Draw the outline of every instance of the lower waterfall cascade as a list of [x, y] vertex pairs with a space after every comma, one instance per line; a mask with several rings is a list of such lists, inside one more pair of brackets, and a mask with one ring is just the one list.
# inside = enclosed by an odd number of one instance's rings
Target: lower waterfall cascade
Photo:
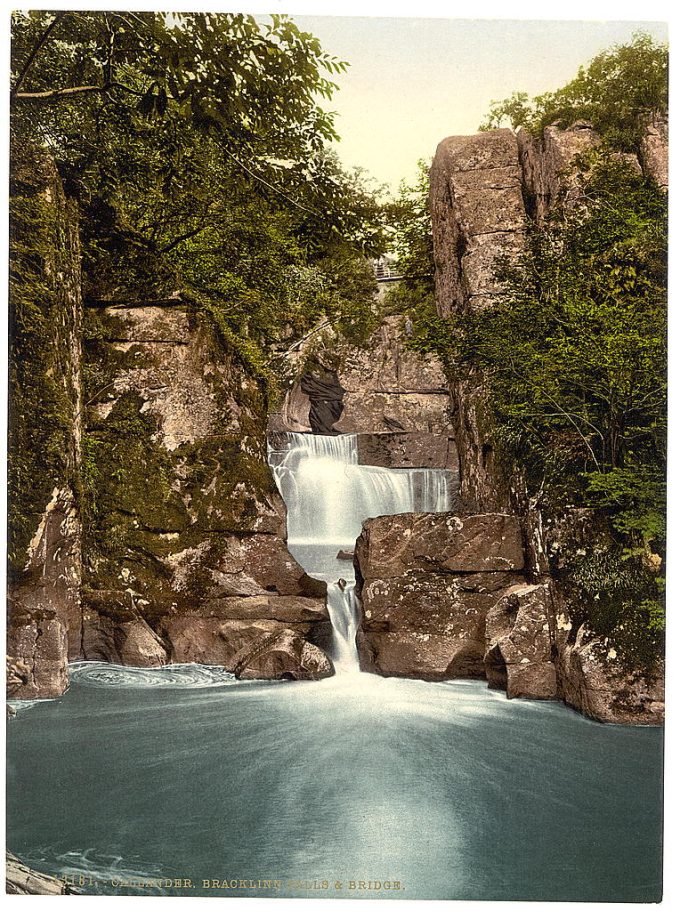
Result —
[[360, 668], [356, 640], [362, 609], [355, 594], [354, 566], [350, 556], [365, 519], [382, 515], [416, 512], [443, 512], [451, 508], [453, 496], [453, 478], [450, 470], [423, 468], [392, 469], [358, 464], [357, 434], [343, 434], [332, 436], [295, 432], [277, 433], [276, 445], [268, 445], [268, 461], [288, 511], [288, 546], [291, 553], [311, 576], [324, 580], [328, 585], [327, 603], [333, 634], [331, 657], [337, 673], [358, 672]]

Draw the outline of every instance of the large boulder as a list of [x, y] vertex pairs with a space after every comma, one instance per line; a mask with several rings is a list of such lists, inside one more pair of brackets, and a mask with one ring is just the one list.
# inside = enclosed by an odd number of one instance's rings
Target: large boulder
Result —
[[[172, 663], [197, 663], [221, 666], [234, 673], [237, 663], [263, 640], [287, 630], [313, 644], [329, 640], [330, 622], [325, 599], [290, 596], [263, 595], [258, 597], [228, 598], [207, 602], [190, 612], [172, 612], [163, 619], [161, 627], [163, 639], [170, 645]], [[269, 674], [263, 662], [263, 675]]]
[[594, 634], [584, 625], [579, 626], [574, 637], [568, 635], [571, 625], [566, 615], [558, 615], [558, 632], [559, 654], [557, 665], [559, 678], [559, 694], [564, 701], [585, 715], [603, 722], [645, 725], [660, 725], [664, 720], [663, 663], [653, 672], [632, 671], [624, 666], [615, 649]]
[[520, 525], [516, 517], [500, 514], [485, 514], [462, 517], [450, 512], [382, 516], [365, 522], [356, 548], [357, 572], [362, 579], [388, 579], [414, 569], [444, 573], [520, 572], [525, 566]]
[[428, 679], [446, 679], [484, 676], [485, 617], [503, 592], [520, 581], [524, 560], [519, 524], [512, 516], [488, 515], [460, 517], [452, 513], [383, 516], [365, 521], [355, 552], [357, 588], [363, 607], [361, 627], [357, 638], [362, 668], [385, 675], [422, 677]]
[[39, 614], [34, 612], [23, 616], [16, 611], [7, 632], [7, 647], [8, 663], [7, 686], [9, 698], [18, 699], [53, 698], [62, 694], [68, 685], [68, 647], [66, 626], [54, 612]]
[[458, 574], [411, 569], [399, 574], [364, 582], [361, 593], [363, 613], [358, 642], [362, 669], [388, 676], [410, 676], [428, 679], [452, 679], [462, 677], [485, 677], [485, 619], [488, 612], [506, 589], [517, 582], [517, 574], [501, 572]]

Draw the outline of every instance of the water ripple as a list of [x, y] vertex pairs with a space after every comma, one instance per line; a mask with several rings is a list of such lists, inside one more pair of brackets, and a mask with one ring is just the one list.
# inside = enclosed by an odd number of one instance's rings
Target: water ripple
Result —
[[223, 686], [231, 684], [242, 685], [234, 676], [222, 667], [192, 664], [175, 664], [154, 668], [141, 668], [115, 665], [99, 661], [80, 661], [69, 664], [70, 681], [98, 687], [135, 688], [157, 687], [200, 688]]

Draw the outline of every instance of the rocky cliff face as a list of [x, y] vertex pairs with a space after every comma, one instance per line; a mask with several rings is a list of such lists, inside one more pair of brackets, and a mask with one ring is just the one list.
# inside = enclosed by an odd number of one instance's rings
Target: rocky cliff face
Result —
[[424, 358], [409, 350], [405, 343], [407, 337], [400, 316], [388, 316], [362, 348], [343, 342], [331, 328], [315, 335], [289, 356], [291, 367], [300, 377], [287, 393], [280, 410], [270, 417], [270, 430], [323, 433], [377, 433], [400, 432], [446, 435], [450, 432], [450, 408], [447, 381], [435, 357]]
[[315, 677], [332, 674], [332, 665], [318, 644], [328, 642], [330, 625], [325, 603], [325, 585], [310, 578], [286, 550], [285, 510], [266, 462], [266, 396], [252, 376], [222, 345], [219, 334], [206, 316], [181, 301], [89, 301], [83, 318], [77, 208], [65, 198], [54, 164], [43, 153], [31, 152], [13, 166], [12, 409], [10, 423], [12, 562], [8, 640], [10, 695], [16, 698], [51, 697], [62, 693], [68, 682], [67, 661], [83, 657], [145, 667], [189, 660], [218, 664], [245, 676]]
[[11, 247], [10, 256], [9, 449], [8, 684], [11, 695], [20, 698], [58, 695], [66, 686], [68, 658], [78, 655], [81, 632], [80, 592], [81, 570], [81, 542], [78, 504], [81, 430], [81, 325], [80, 256], [76, 208], [65, 198], [55, 166], [48, 155], [34, 149], [21, 149], [11, 161]]
[[235, 669], [249, 654], [284, 631], [306, 636], [329, 623], [325, 605], [325, 585], [309, 578], [287, 551], [285, 540], [285, 510], [266, 462], [266, 405], [259, 386], [224, 349], [207, 318], [179, 301], [156, 305], [92, 306], [87, 311], [86, 373], [88, 403], [86, 445], [92, 461], [84, 545], [83, 656], [138, 665], [193, 661]]
[[[468, 371], [450, 379], [456, 445], [459, 453], [461, 496], [469, 512], [515, 513], [521, 522], [526, 552], [526, 581], [503, 594], [490, 612], [486, 632], [485, 668], [492, 685], [506, 685], [509, 695], [555, 693], [586, 714], [605, 720], [658, 724], [662, 716], [662, 679], [650, 680], [629, 676], [602, 642], [597, 641], [585, 627], [573, 629], [565, 595], [550, 574], [551, 558], [582, 526], [582, 511], [557, 517], [544, 517], [526, 497], [521, 471], [501, 471], [491, 437], [492, 423], [486, 406], [484, 376]], [[577, 203], [577, 184], [568, 169], [577, 155], [600, 142], [588, 124], [577, 123], [566, 132], [550, 126], [539, 140], [522, 131], [496, 130], [470, 137], [451, 137], [440, 144], [430, 173], [437, 303], [440, 314], [461, 319], [476, 309], [492, 306], [499, 289], [495, 266], [501, 258], [515, 259], [524, 247], [527, 218], [545, 219], [558, 196]], [[667, 128], [660, 118], [649, 118], [639, 161], [627, 155], [633, 165], [665, 186], [667, 179]], [[539, 643], [532, 631], [540, 626], [544, 635]], [[593, 538], [586, 533], [585, 546], [592, 546]], [[519, 645], [527, 635], [532, 645]]]

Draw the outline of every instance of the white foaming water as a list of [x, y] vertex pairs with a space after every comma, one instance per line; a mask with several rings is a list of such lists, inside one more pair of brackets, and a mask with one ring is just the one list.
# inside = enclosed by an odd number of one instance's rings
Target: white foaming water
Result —
[[340, 582], [328, 582], [327, 605], [333, 631], [333, 652], [332, 657], [336, 673], [352, 672], [360, 670], [356, 642], [356, 636], [360, 620], [360, 606], [355, 591], [355, 582], [343, 580], [344, 584]]
[[290, 544], [313, 544], [354, 545], [363, 521], [369, 517], [411, 512], [441, 512], [450, 508], [452, 493], [451, 472], [443, 469], [389, 469], [358, 464], [357, 438], [354, 433], [331, 436], [289, 432], [276, 435], [284, 444], [278, 448], [269, 447], [269, 463], [288, 509], [288, 536]]
[[[288, 511], [288, 546], [308, 573], [329, 582], [327, 603], [333, 630], [333, 659], [337, 673], [359, 670], [356, 635], [360, 619], [360, 607], [354, 591], [353, 567], [351, 562], [342, 563], [335, 558], [339, 550], [353, 551], [364, 520], [370, 517], [415, 512], [441, 512], [452, 508], [452, 474], [445, 469], [392, 469], [359, 465], [356, 434], [345, 434], [333, 436], [289, 432], [276, 435], [277, 446], [269, 446], [269, 462]], [[336, 582], [342, 575], [344, 585]]]

